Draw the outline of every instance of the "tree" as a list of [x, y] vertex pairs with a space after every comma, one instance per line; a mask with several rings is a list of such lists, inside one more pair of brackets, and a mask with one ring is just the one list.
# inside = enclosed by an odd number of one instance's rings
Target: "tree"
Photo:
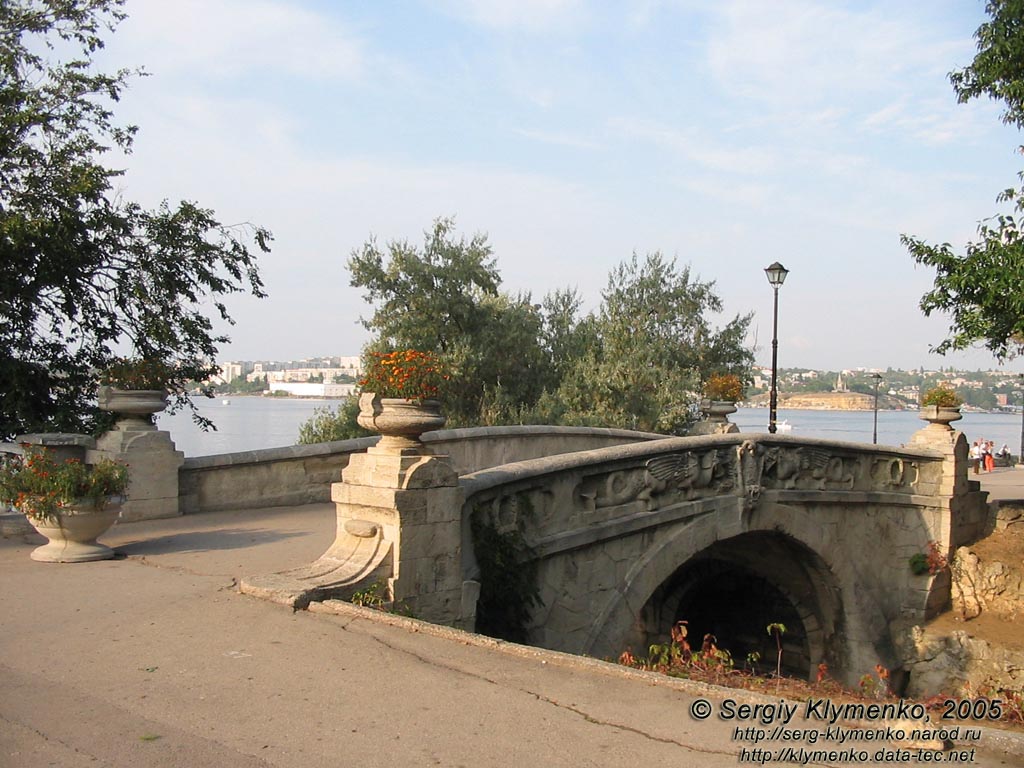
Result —
[[575, 361], [562, 380], [556, 397], [564, 403], [567, 421], [683, 434], [691, 421], [702, 383], [711, 373], [734, 373], [748, 381], [753, 355], [743, 344], [752, 315], [738, 316], [721, 329], [713, 330], [706, 315], [722, 311], [722, 302], [714, 291], [714, 283], [692, 278], [689, 267], [677, 268], [675, 262], [658, 253], [649, 254], [641, 261], [635, 252], [630, 261], [618, 265], [610, 274], [600, 310], [592, 320], [591, 343], [586, 353]]
[[446, 412], [452, 425], [475, 424], [499, 418], [512, 407], [537, 400], [548, 377], [547, 360], [539, 342], [542, 318], [527, 293], [514, 296], [499, 293], [500, 277], [485, 235], [454, 239], [454, 219], [440, 218], [426, 234], [422, 249], [403, 241], [390, 241], [385, 254], [372, 239], [348, 259], [352, 285], [366, 290], [365, 299], [376, 306], [373, 315], [362, 324], [377, 335], [369, 347], [372, 352], [406, 347], [436, 353], [453, 374], [445, 393]]
[[[753, 353], [743, 346], [751, 316], [738, 316], [719, 330], [712, 328], [707, 316], [722, 310], [712, 282], [703, 282], [659, 254], [636, 257], [612, 270], [599, 312], [582, 315], [580, 297], [575, 290], [554, 290], [536, 305], [529, 294], [510, 295], [499, 291], [501, 279], [485, 236], [455, 240], [452, 219], [437, 219], [420, 249], [405, 242], [391, 242], [383, 252], [372, 239], [349, 258], [353, 286], [363, 287], [375, 310], [364, 325], [376, 335], [367, 352], [409, 347], [432, 352], [442, 358], [453, 375], [444, 398], [450, 425], [532, 423], [616, 426], [680, 433], [689, 425], [703, 380], [712, 373], [735, 373], [748, 380]], [[329, 434], [348, 434], [349, 425], [340, 425]], [[343, 421], [347, 416], [341, 411], [332, 418]]]
[[222, 321], [232, 322], [220, 296], [244, 290], [264, 296], [250, 242], [266, 253], [271, 236], [265, 229], [248, 225], [224, 226], [211, 212], [190, 201], [149, 210], [123, 198], [114, 185], [124, 172], [101, 162], [112, 149], [129, 154], [137, 127], [115, 125], [111, 108], [136, 72], [96, 73], [91, 58], [104, 45], [102, 37], [123, 19], [122, 0], [5, 0], [0, 3], [0, 222], [0, 408], [0, 436], [7, 438], [24, 431], [92, 431], [99, 417], [93, 399], [99, 374], [119, 352], [167, 363], [174, 371], [169, 387], [175, 395], [173, 407], [188, 405], [186, 382], [203, 381], [218, 370], [210, 361], [228, 337], [215, 333], [205, 305], [211, 301]]
[[[995, 215], [979, 224], [977, 241], [968, 244], [963, 255], [957, 255], [949, 244], [931, 245], [916, 237], [901, 235], [901, 241], [917, 262], [937, 269], [933, 288], [922, 297], [919, 305], [926, 316], [937, 310], [951, 315], [949, 335], [934, 348], [939, 353], [965, 349], [980, 342], [1001, 361], [1024, 350], [1024, 240], [1020, 235], [1021, 215], [1024, 211], [1024, 191], [1023, 187], [1005, 189], [997, 198], [998, 203], [1010, 203], [1011, 213]], [[1024, 128], [1024, 3], [1020, 0], [988, 0], [986, 11], [990, 18], [975, 33], [978, 51], [971, 65], [949, 76], [961, 104], [984, 95], [1004, 103], [1003, 122]]]

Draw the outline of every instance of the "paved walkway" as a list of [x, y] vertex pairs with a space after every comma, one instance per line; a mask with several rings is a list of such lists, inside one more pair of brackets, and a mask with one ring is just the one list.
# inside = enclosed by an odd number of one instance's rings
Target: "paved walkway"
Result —
[[1006, 468], [995, 468], [992, 472], [975, 474], [969, 474], [969, 479], [981, 481], [981, 488], [989, 493], [989, 501], [1006, 500], [1024, 500], [1024, 467], [1017, 466]]
[[[312, 561], [331, 542], [335, 522], [331, 504], [295, 508], [216, 514], [117, 526], [103, 539], [125, 556], [115, 561], [67, 565], [35, 563], [28, 558], [37, 536], [0, 539], [0, 761], [2, 768], [112, 766], [193, 768], [367, 766], [735, 766], [741, 748], [840, 748], [835, 743], [771, 742], [757, 745], [733, 739], [735, 725], [760, 726], [759, 722], [722, 722], [723, 699], [737, 696], [717, 689], [704, 694], [686, 684], [558, 654], [500, 645], [451, 631], [437, 631], [405, 621], [394, 626], [348, 606], [341, 614], [298, 612], [240, 595], [234, 587], [241, 575], [274, 571]], [[1024, 740], [984, 733], [973, 766], [1024, 765]], [[715, 714], [707, 721], [694, 720], [689, 709], [698, 696], [706, 696]], [[887, 744], [869, 743], [870, 754]]]

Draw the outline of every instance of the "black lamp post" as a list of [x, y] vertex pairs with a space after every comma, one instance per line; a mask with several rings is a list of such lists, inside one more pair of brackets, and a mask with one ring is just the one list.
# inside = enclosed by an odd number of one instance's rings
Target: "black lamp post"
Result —
[[773, 335], [772, 346], [772, 376], [770, 396], [769, 433], [775, 434], [777, 430], [777, 376], [778, 320], [778, 289], [784, 283], [789, 271], [778, 262], [775, 262], [765, 269], [768, 280], [774, 291]]
[[877, 444], [878, 403], [879, 385], [882, 377], [879, 373], [874, 373], [869, 376], [875, 380], [874, 393], [874, 415], [873, 438], [873, 444]]

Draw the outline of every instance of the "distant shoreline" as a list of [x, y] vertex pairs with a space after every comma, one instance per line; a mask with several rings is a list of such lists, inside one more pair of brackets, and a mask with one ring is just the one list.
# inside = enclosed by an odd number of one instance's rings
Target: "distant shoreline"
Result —
[[[834, 412], [855, 413], [872, 412], [874, 408], [847, 408], [812, 406], [789, 404], [779, 401], [778, 410], [799, 410], [825, 412]], [[981, 409], [970, 407], [962, 407], [962, 413], [993, 415], [1020, 415], [1014, 412]], [[906, 408], [887, 408], [879, 406], [878, 413], [918, 413], [920, 409]], [[753, 405], [737, 403], [737, 407], [746, 410], [768, 410], [768, 405]]]
[[[267, 395], [260, 393], [238, 393], [216, 394], [211, 398], [205, 398], [200, 394], [194, 392], [192, 396], [215, 400], [229, 400], [233, 398], [260, 398], [268, 400], [282, 400], [335, 402], [346, 400], [346, 396], [334, 397], [301, 395]], [[778, 410], [793, 410], [823, 412], [852, 413], [871, 412], [875, 409], [871, 407], [861, 408], [850, 408], [830, 407], [796, 404], [790, 404], [782, 399], [778, 404]], [[961, 409], [963, 413], [998, 415], [1015, 414], [1003, 411], [979, 409], [965, 406]], [[917, 413], [919, 409], [885, 407], [879, 406], [878, 413]], [[737, 408], [748, 410], [768, 410], [769, 406], [765, 404], [753, 404], [745, 403], [736, 403]]]
[[267, 395], [260, 393], [216, 393], [211, 397], [207, 397], [199, 393], [191, 393], [191, 396], [211, 400], [229, 400], [235, 398], [257, 398], [269, 400], [291, 400], [314, 401], [338, 401], [347, 399], [347, 396], [341, 396], [333, 397], [329, 396], [293, 395]]

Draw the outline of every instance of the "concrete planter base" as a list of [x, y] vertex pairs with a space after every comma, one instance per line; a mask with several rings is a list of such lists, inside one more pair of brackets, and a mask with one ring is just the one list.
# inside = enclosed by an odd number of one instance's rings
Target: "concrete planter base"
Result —
[[30, 515], [26, 518], [40, 534], [48, 539], [48, 543], [34, 550], [30, 555], [33, 560], [44, 562], [82, 562], [112, 559], [116, 553], [108, 547], [97, 542], [97, 538], [108, 530], [120, 516], [121, 505], [119, 500], [99, 510], [84, 506], [73, 506], [65, 508], [54, 517], [37, 518]]

